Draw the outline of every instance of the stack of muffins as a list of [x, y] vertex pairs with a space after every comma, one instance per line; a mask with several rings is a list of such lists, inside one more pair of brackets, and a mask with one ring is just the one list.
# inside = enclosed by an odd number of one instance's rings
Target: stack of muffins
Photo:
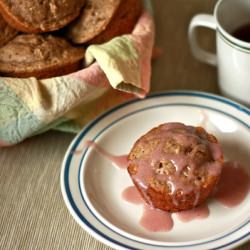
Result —
[[78, 70], [83, 67], [84, 52], [87, 45], [104, 43], [117, 36], [131, 32], [141, 12], [142, 8], [141, 0], [36, 0], [0, 0], [0, 76], [17, 77], [34, 77], [41, 79], [64, 75]]

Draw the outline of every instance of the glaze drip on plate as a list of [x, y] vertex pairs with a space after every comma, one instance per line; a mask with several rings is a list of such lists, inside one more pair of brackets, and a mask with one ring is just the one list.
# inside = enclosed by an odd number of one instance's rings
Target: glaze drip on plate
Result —
[[127, 160], [128, 156], [126, 155], [121, 155], [117, 156], [110, 153], [101, 147], [95, 142], [90, 140], [86, 141], [82, 149], [77, 150], [74, 152], [73, 153], [77, 154], [81, 153], [83, 149], [89, 148], [93, 148], [95, 150], [101, 155], [110, 161], [116, 167], [122, 169], [126, 169], [128, 165], [128, 161]]
[[[138, 190], [135, 186], [126, 187], [121, 194], [124, 201], [136, 205], [143, 205], [143, 212], [139, 222], [142, 227], [148, 231], [153, 232], [166, 232], [171, 230], [174, 226], [173, 214], [182, 222], [190, 222], [194, 220], [199, 220], [206, 219], [210, 214], [209, 208], [207, 203], [204, 203], [192, 209], [187, 210], [174, 213], [163, 211], [147, 204], [146, 204]], [[249, 191], [250, 183], [250, 178], [243, 165], [235, 161], [228, 161], [223, 164], [221, 176], [220, 180], [216, 187], [214, 195], [210, 198], [215, 200], [224, 206], [230, 208], [237, 206], [245, 199]], [[114, 166], [115, 166], [122, 170], [125, 170], [126, 161], [124, 159], [127, 155], [117, 156], [108, 152], [93, 141], [87, 141], [84, 148], [93, 148], [99, 154], [112, 162]], [[217, 170], [212, 166], [209, 171], [216, 171], [213, 173], [217, 174]], [[217, 155], [222, 152], [218, 150]], [[79, 154], [79, 151], [74, 152]]]
[[209, 215], [209, 209], [207, 204], [205, 203], [201, 205], [192, 209], [178, 212], [176, 214], [178, 219], [183, 222], [187, 222], [191, 221], [195, 219], [204, 219], [208, 217]]
[[[134, 186], [130, 186], [124, 190], [122, 194], [122, 198], [127, 202], [137, 205], [144, 204], [143, 213], [139, 223], [144, 228], [149, 231], [154, 232], [170, 231], [174, 225], [173, 215], [175, 215], [178, 220], [185, 223], [190, 222], [194, 220], [201, 220], [205, 219], [210, 216], [210, 211], [207, 203], [204, 203], [192, 209], [182, 211], [175, 213], [171, 213], [164, 211], [151, 207], [144, 203], [140, 196], [139, 192]], [[219, 183], [217, 184], [215, 194], [211, 198], [229, 209], [237, 206], [241, 204], [246, 198], [249, 192], [250, 184], [250, 178], [244, 166], [238, 162], [234, 161], [228, 161], [223, 164], [221, 176]]]
[[217, 186], [215, 192], [214, 197], [215, 199], [226, 207], [231, 208], [236, 206], [240, 204], [246, 197], [249, 191], [250, 187], [250, 178], [247, 172], [245, 167], [243, 165], [236, 161], [229, 161], [224, 163], [223, 167], [220, 181]]
[[174, 224], [174, 222], [172, 218], [172, 214], [165, 211], [164, 211], [150, 207], [149, 205], [144, 205], [144, 209], [143, 214], [141, 218], [139, 223], [141, 226], [149, 231], [154, 232], [165, 232], [169, 231], [173, 228]]

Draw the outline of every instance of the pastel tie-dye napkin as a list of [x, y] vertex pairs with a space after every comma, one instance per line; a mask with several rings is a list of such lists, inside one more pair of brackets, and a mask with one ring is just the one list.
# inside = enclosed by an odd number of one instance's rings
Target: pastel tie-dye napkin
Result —
[[24, 79], [0, 77], [0, 146], [7, 146], [15, 144], [29, 137], [46, 131], [50, 129], [58, 129], [63, 131], [76, 132], [80, 130], [85, 124], [105, 110], [134, 96], [143, 97], [148, 93], [150, 86], [151, 64], [152, 49], [154, 42], [154, 24], [151, 15], [145, 10], [131, 34], [120, 36], [113, 39], [105, 44], [89, 46], [86, 51], [86, 62], [89, 66], [77, 72], [64, 76], [41, 80], [34, 78], [26, 78]]

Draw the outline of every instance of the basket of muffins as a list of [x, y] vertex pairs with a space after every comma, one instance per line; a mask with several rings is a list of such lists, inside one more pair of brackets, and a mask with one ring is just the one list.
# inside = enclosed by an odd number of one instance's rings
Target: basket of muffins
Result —
[[15, 1], [5, 0], [0, 0], [0, 146], [13, 145], [27, 138], [51, 129], [75, 133], [79, 132], [84, 125], [108, 109], [129, 99], [136, 97], [143, 97], [148, 93], [150, 86], [151, 62], [154, 43], [154, 23], [151, 6], [149, 0], [49, 0], [44, 1], [36, 0]]
[[79, 70], [84, 67], [84, 57], [86, 46], [93, 44], [101, 44], [111, 40], [113, 38], [121, 35], [130, 33], [133, 29], [138, 19], [142, 12], [143, 6], [141, 0], [69, 0], [49, 0], [43, 1], [37, 0], [19, 1], [15, 2], [8, 0], [0, 0], [0, 76], [21, 78], [34, 77], [38, 79], [44, 79], [68, 74]]

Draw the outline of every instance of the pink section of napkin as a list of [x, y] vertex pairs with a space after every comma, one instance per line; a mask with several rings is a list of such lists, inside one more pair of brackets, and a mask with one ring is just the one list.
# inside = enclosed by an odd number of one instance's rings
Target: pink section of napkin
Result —
[[98, 63], [95, 62], [86, 68], [79, 71], [73, 73], [69, 75], [69, 76], [77, 79], [81, 81], [86, 82], [91, 85], [97, 87], [104, 87], [109, 88], [110, 86], [109, 82], [106, 76], [98, 64]]
[[151, 70], [151, 61], [154, 42], [155, 33], [155, 29], [153, 21], [148, 21], [152, 19], [151, 15], [147, 12], [145, 11], [139, 20], [133, 31], [132, 35], [130, 35], [132, 40], [133, 41], [138, 52], [139, 58], [140, 71], [141, 79], [141, 88], [145, 91], [145, 95], [149, 92], [150, 88]]

